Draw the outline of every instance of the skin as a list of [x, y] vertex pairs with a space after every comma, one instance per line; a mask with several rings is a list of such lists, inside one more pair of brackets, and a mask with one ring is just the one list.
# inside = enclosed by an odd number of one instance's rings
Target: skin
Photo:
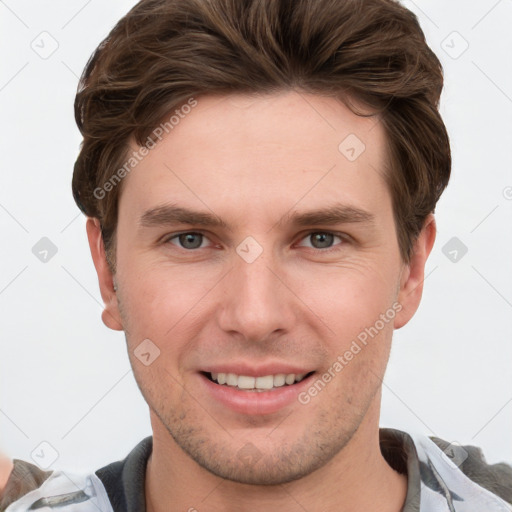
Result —
[[10, 475], [13, 469], [13, 461], [8, 456], [4, 454], [0, 454], [0, 500], [3, 493]]
[[[400, 257], [390, 195], [383, 177], [386, 154], [386, 135], [378, 119], [358, 117], [337, 100], [292, 91], [253, 98], [243, 96], [199, 97], [197, 106], [161, 141], [123, 181], [119, 209], [115, 276], [109, 271], [97, 219], [88, 219], [87, 232], [104, 304], [103, 321], [111, 329], [124, 330], [134, 375], [149, 408], [153, 433], [153, 451], [147, 467], [146, 496], [149, 511], [258, 511], [267, 508], [284, 511], [357, 511], [362, 510], [400, 511], [406, 497], [407, 477], [394, 471], [381, 456], [378, 437], [382, 380], [390, 352], [393, 330], [404, 326], [415, 313], [421, 298], [425, 263], [435, 240], [435, 220], [430, 214], [416, 242], [408, 265]], [[237, 413], [205, 394], [198, 371], [209, 364], [233, 361], [285, 362], [316, 370], [318, 376], [327, 371], [364, 328], [371, 326], [397, 302], [402, 310], [307, 404], [295, 402], [272, 414], [252, 415]], [[230, 229], [186, 224], [140, 227], [140, 218], [145, 211], [168, 202], [215, 215], [230, 225]], [[374, 222], [345, 222], [332, 225], [314, 224], [298, 227], [288, 223], [288, 214], [326, 207], [339, 202], [371, 213]], [[367, 147], [353, 163], [337, 149], [348, 134], [355, 134]], [[133, 350], [147, 338], [160, 349], [160, 355], [147, 367], [136, 358]], [[247, 236], [252, 236], [264, 251], [250, 264], [235, 251]], [[199, 231], [196, 249], [184, 248], [176, 234]], [[249, 460], [239, 456], [239, 451], [250, 442], [259, 456]], [[314, 232], [342, 234], [327, 238], [327, 245], [318, 242]]]

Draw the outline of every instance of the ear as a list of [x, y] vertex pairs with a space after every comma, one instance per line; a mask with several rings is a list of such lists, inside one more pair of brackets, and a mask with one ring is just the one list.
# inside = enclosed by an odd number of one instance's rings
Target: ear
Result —
[[98, 277], [100, 290], [105, 307], [102, 316], [103, 323], [112, 330], [123, 330], [121, 319], [119, 312], [116, 292], [114, 289], [114, 278], [107, 262], [101, 229], [99, 220], [95, 218], [88, 218], [86, 225], [87, 234], [92, 257]]
[[433, 214], [429, 214], [424, 223], [423, 227], [414, 244], [411, 258], [408, 264], [404, 264], [401, 275], [400, 282], [400, 288], [397, 300], [403, 308], [395, 315], [394, 328], [399, 329], [409, 322], [419, 306], [422, 295], [426, 261], [433, 247], [436, 236], [436, 226], [435, 219]]

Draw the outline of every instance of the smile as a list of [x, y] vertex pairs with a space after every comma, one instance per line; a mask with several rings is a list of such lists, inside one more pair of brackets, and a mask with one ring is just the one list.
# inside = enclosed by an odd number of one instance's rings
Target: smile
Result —
[[256, 377], [243, 375], [237, 375], [233, 373], [216, 373], [212, 372], [206, 375], [214, 382], [223, 385], [247, 391], [266, 391], [285, 386], [289, 386], [302, 381], [308, 374], [281, 374], [261, 376]]
[[260, 372], [254, 371], [252, 375], [246, 375], [243, 370], [239, 374], [228, 372], [201, 371], [197, 374], [200, 378], [198, 385], [204, 389], [204, 394], [212, 399], [212, 406], [227, 410], [244, 415], [264, 415], [276, 413], [290, 407], [302, 407], [298, 401], [298, 395], [307, 388], [315, 377], [316, 371], [296, 373], [274, 373], [268, 369]]

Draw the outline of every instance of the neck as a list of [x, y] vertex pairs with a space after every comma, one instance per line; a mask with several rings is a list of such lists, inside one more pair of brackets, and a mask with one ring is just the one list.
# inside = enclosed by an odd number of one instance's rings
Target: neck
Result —
[[178, 447], [158, 419], [152, 416], [153, 432], [153, 450], [147, 466], [146, 479], [146, 494], [147, 512], [209, 511], [238, 512], [255, 512], [266, 508], [278, 509], [282, 512], [297, 511], [298, 507], [309, 512], [348, 512], [374, 510], [377, 502], [380, 512], [398, 512], [402, 509], [407, 491], [407, 477], [396, 472], [387, 463], [380, 452], [378, 422], [380, 397], [375, 401], [362, 423], [347, 445], [324, 466], [305, 477], [282, 485], [250, 485], [229, 481], [212, 474], [200, 466]]

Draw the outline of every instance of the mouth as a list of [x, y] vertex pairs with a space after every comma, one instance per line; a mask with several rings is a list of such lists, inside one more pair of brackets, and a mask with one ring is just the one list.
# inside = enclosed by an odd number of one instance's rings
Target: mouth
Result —
[[238, 414], [259, 416], [264, 415], [270, 415], [292, 407], [296, 409], [304, 406], [298, 401], [299, 394], [310, 386], [314, 378], [315, 371], [296, 373], [270, 373], [267, 369], [266, 375], [252, 375], [207, 371], [198, 372], [200, 386], [204, 389], [205, 395], [211, 398], [213, 407], [219, 407], [223, 410], [229, 410]]
[[208, 379], [217, 385], [226, 386], [239, 390], [251, 392], [257, 392], [274, 391], [282, 387], [288, 387], [296, 384], [307, 378], [315, 372], [297, 374], [286, 374], [282, 373], [278, 374], [254, 377], [255, 376], [239, 375], [232, 373], [200, 372]]

